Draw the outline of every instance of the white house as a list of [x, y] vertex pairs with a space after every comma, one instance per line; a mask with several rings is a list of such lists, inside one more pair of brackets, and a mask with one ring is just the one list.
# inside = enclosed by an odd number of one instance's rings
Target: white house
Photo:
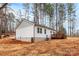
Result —
[[23, 21], [22, 21], [18, 27], [16, 29], [16, 39], [19, 40], [26, 41], [30, 41], [30, 43], [33, 37], [34, 39], [34, 41], [39, 41], [46, 40], [46, 38], [51, 38], [51, 34], [53, 34], [53, 29], [46, 26], [41, 25], [37, 24], [34, 23], [34, 22], [26, 20], [25, 20]]

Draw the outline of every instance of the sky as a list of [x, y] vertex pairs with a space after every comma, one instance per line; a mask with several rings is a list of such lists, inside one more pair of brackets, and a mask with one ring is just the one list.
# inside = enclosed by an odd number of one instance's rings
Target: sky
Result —
[[[23, 9], [24, 11], [24, 8], [22, 4], [23, 3], [13, 3], [13, 5], [12, 3], [10, 7], [16, 11], [22, 10], [21, 11], [24, 15]], [[79, 29], [79, 4], [77, 3], [75, 4], [76, 10], [76, 30]], [[66, 27], [66, 31], [67, 29], [67, 25], [68, 27], [67, 23], [67, 21], [64, 26]]]
[[[16, 11], [16, 14], [18, 14], [21, 11], [22, 17], [25, 17], [25, 9], [22, 3], [14, 3], [9, 6]], [[30, 13], [32, 10], [30, 9], [30, 12], [29, 12], [29, 18], [31, 20], [31, 18], [33, 18], [33, 16], [32, 16], [34, 14]], [[33, 6], [30, 4], [30, 6]], [[32, 8], [30, 7], [30, 8]]]

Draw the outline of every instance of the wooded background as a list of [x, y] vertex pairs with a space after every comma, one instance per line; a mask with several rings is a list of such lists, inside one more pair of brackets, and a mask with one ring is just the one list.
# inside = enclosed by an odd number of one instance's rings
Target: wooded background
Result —
[[[64, 30], [61, 28], [63, 28], [68, 32], [67, 35], [70, 36], [79, 36], [79, 31], [76, 31], [76, 8], [75, 4], [71, 3], [23, 3], [23, 5], [25, 13], [24, 15], [25, 15], [23, 19], [22, 14], [20, 10], [18, 11], [20, 12], [17, 12], [19, 17], [16, 19], [17, 15], [16, 17], [12, 12], [9, 12], [9, 9], [13, 11], [14, 13], [14, 9], [12, 9], [10, 8], [11, 4], [12, 3], [8, 4], [10, 3], [0, 3], [0, 7], [1, 5], [0, 10], [0, 36], [4, 34], [11, 33], [15, 33], [16, 29], [16, 28], [22, 21], [26, 19], [27, 20], [29, 20], [30, 16], [29, 18], [30, 12], [30, 8], [32, 9], [31, 13], [33, 14], [33, 20], [32, 21], [38, 24], [44, 25], [52, 28], [55, 30], [56, 30], [56, 32]], [[64, 22], [66, 22], [67, 21], [68, 25], [68, 29], [67, 31], [64, 25]], [[32, 7], [29, 6], [31, 5]]]

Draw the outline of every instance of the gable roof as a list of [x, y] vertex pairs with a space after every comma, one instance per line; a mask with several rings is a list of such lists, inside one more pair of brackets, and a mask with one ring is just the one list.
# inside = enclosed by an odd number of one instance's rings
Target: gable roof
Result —
[[44, 25], [39, 24], [35, 24], [35, 26], [38, 26], [42, 27], [52, 30], [56, 31], [54, 29]]
[[16, 29], [20, 26], [23, 21], [23, 19], [16, 27]]
[[23, 20], [19, 23], [21, 24], [18, 24], [17, 28], [16, 26], [16, 29], [20, 26], [23, 21], [32, 23], [33, 24], [35, 25], [33, 26], [38, 26], [43, 27], [49, 29], [56, 31], [56, 30], [44, 25], [38, 24], [37, 24], [34, 22], [27, 20]]

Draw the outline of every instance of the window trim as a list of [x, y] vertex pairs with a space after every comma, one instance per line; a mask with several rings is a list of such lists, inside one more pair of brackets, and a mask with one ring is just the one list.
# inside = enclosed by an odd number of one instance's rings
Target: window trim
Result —
[[44, 29], [44, 34], [46, 34], [46, 29]]
[[43, 34], [42, 33], [42, 28], [37, 27], [37, 33]]
[[42, 33], [42, 28], [40, 28], [40, 33]]

